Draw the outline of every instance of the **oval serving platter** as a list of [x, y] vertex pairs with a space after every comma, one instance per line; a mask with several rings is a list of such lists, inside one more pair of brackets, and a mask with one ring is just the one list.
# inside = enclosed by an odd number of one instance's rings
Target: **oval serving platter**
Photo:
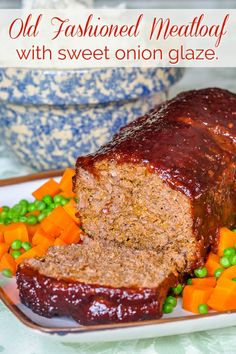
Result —
[[[0, 276], [0, 298], [4, 304], [14, 316], [30, 330], [37, 332], [55, 340], [66, 342], [99, 342], [125, 340], [148, 338], [180, 334], [232, 326], [236, 324], [236, 311], [219, 313], [211, 312], [206, 315], [194, 315], [182, 309], [180, 299], [176, 308], [172, 314], [166, 315], [158, 320], [141, 321], [137, 322], [102, 325], [86, 326], [82, 326], [69, 318], [63, 317], [45, 318], [34, 313], [20, 302], [16, 285], [15, 278], [9, 279]], [[27, 198], [32, 200], [31, 192], [43, 183], [44, 180], [50, 177], [56, 178], [62, 176], [63, 170], [56, 170], [54, 171], [44, 172], [26, 176], [0, 180], [0, 205], [6, 204], [11, 206], [19, 199]]]

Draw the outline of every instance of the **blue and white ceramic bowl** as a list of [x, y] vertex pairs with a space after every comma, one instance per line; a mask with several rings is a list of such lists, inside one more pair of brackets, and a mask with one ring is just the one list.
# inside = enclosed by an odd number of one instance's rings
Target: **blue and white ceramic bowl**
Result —
[[81, 70], [36, 70], [7, 68], [9, 69], [0, 69], [0, 130], [2, 139], [12, 149], [22, 162], [38, 170], [46, 170], [54, 168], [63, 168], [69, 165], [73, 165], [77, 156], [95, 151], [98, 147], [106, 142], [123, 126], [137, 117], [146, 113], [154, 106], [164, 100], [169, 89], [182, 75], [183, 71], [179, 69], [169, 68], [112, 68]]

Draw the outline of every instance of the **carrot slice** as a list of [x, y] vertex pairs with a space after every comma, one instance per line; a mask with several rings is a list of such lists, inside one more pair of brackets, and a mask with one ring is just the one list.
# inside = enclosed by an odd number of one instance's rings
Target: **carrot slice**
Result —
[[27, 225], [28, 234], [30, 239], [31, 239], [39, 228], [41, 226], [38, 224], [34, 225]]
[[233, 266], [232, 266], [224, 270], [225, 271], [221, 274], [219, 279], [225, 278], [230, 279], [235, 278], [236, 276], [236, 265], [235, 265]]
[[8, 252], [9, 248], [9, 245], [5, 243], [0, 243], [0, 260], [4, 254]]
[[236, 233], [232, 231], [225, 227], [224, 227], [220, 229], [220, 233], [218, 247], [218, 254], [221, 258], [222, 255], [223, 257], [224, 249], [230, 247], [234, 247], [234, 245], [236, 242]]
[[82, 231], [75, 223], [71, 223], [61, 234], [60, 237], [64, 242], [68, 244], [77, 243], [80, 241], [80, 235]]
[[72, 178], [75, 174], [75, 170], [71, 168], [67, 168], [64, 173], [59, 184], [60, 189], [65, 193], [67, 197], [74, 197], [75, 195], [75, 193], [73, 191], [73, 183]]
[[78, 214], [78, 211], [76, 207], [76, 203], [73, 199], [71, 200], [63, 207], [66, 212], [68, 213], [75, 223], [79, 225], [80, 224], [80, 220], [76, 215], [77, 212]]
[[53, 238], [55, 238], [59, 236], [61, 232], [61, 228], [53, 223], [51, 219], [52, 218], [46, 217], [41, 223], [41, 227], [45, 233], [49, 236]]
[[53, 245], [54, 241], [46, 236], [46, 235], [39, 232], [35, 232], [37, 233], [33, 236], [32, 240], [32, 244], [35, 245], [40, 245], [46, 248], [47, 248]]
[[208, 274], [210, 277], [214, 276], [214, 271], [215, 273], [216, 269], [222, 268], [221, 264], [219, 263], [220, 261], [220, 257], [217, 255], [211, 252], [210, 252], [208, 256], [207, 260], [205, 264], [206, 269], [207, 267]]
[[4, 233], [0, 231], [0, 243], [4, 242]]
[[236, 282], [226, 278], [222, 278], [220, 277], [215, 288], [214, 289], [207, 303], [211, 308], [218, 311], [222, 311], [235, 310], [236, 308]]
[[31, 248], [31, 249], [24, 253], [15, 260], [15, 261], [17, 265], [21, 263], [23, 260], [32, 258], [44, 256], [47, 250], [46, 248], [41, 245], [38, 245]]
[[16, 263], [14, 259], [9, 253], [5, 253], [2, 257], [0, 263], [0, 271], [2, 271], [4, 269], [10, 269], [13, 274], [13, 276], [16, 272]]
[[35, 198], [39, 200], [43, 198], [45, 195], [49, 195], [52, 197], [53, 197], [61, 191], [59, 185], [55, 180], [51, 178], [31, 194], [35, 197]]
[[192, 281], [192, 285], [201, 286], [211, 287], [215, 287], [216, 285], [216, 278], [214, 277], [209, 277], [205, 278], [193, 278]]
[[29, 238], [27, 228], [25, 224], [23, 223], [18, 222], [18, 223], [11, 224], [7, 226], [4, 232], [4, 239], [7, 244], [11, 244], [15, 239], [19, 240], [23, 242], [28, 242], [29, 240]]
[[55, 226], [56, 228], [55, 236], [59, 236], [58, 231], [59, 228], [61, 233], [62, 230], [65, 230], [73, 221], [72, 219], [64, 209], [62, 206], [59, 206], [53, 210], [50, 215], [45, 218], [42, 222], [41, 225], [45, 232], [49, 233], [50, 235], [50, 231], [46, 231], [50, 229], [50, 226], [53, 230], [54, 228]]
[[66, 241], [65, 243], [59, 236], [58, 238], [56, 238], [54, 242], [54, 246], [61, 246], [66, 245]]
[[213, 287], [196, 286], [192, 285], [186, 285], [183, 291], [183, 297], [182, 306], [184, 310], [192, 312], [197, 314], [199, 313], [198, 306], [201, 304], [206, 304], [212, 293], [214, 289]]

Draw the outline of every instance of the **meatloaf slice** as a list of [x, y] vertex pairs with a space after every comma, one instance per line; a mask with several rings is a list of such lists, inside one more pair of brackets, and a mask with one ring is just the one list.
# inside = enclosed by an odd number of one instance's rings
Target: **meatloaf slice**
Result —
[[46, 317], [51, 317], [55, 315], [63, 315], [72, 316], [75, 320], [84, 325], [102, 323], [126, 321], [124, 322], [156, 318], [161, 316], [163, 303], [169, 288], [177, 283], [177, 273], [169, 255], [162, 256], [152, 251], [135, 250], [106, 241], [91, 241], [81, 244], [62, 247], [52, 247], [44, 258], [29, 260], [19, 266], [17, 272], [17, 280], [21, 301], [35, 312]]
[[236, 180], [235, 176], [236, 166], [236, 95], [224, 90], [214, 88], [183, 93], [125, 127], [106, 145], [100, 148], [97, 153], [78, 158], [74, 185], [78, 198], [78, 208], [85, 232], [95, 239], [104, 239], [118, 242], [135, 249], [152, 250], [158, 252], [179, 255], [173, 260], [179, 272], [188, 271], [203, 263], [208, 248], [217, 246], [218, 229], [222, 226], [230, 227], [236, 224]]

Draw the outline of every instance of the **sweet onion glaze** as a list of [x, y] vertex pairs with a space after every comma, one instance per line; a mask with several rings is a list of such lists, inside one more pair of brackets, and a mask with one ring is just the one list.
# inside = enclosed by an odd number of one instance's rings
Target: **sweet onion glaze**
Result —
[[182, 192], [192, 200], [193, 230], [196, 237], [200, 242], [200, 252], [204, 256], [209, 246], [216, 247], [219, 227], [224, 226], [233, 227], [236, 222], [236, 125], [236, 95], [228, 91], [216, 88], [190, 91], [180, 94], [175, 98], [160, 106], [121, 129], [119, 133], [115, 135], [112, 141], [99, 149], [96, 153], [77, 159], [77, 166], [88, 170], [96, 175], [95, 163], [100, 160], [105, 159], [113, 160], [121, 164], [125, 162], [144, 164], [150, 172], [157, 173], [172, 188]]
[[176, 285], [176, 277], [171, 275], [157, 288], [115, 288], [102, 286], [94, 284], [84, 284], [80, 282], [67, 279], [63, 280], [47, 277], [25, 264], [18, 266], [17, 277], [17, 282], [22, 303], [29, 307], [36, 313], [45, 317], [52, 317], [56, 315], [63, 316], [70, 316], [82, 325], [89, 325], [146, 320], [158, 318], [162, 316], [162, 305], [170, 286]]

